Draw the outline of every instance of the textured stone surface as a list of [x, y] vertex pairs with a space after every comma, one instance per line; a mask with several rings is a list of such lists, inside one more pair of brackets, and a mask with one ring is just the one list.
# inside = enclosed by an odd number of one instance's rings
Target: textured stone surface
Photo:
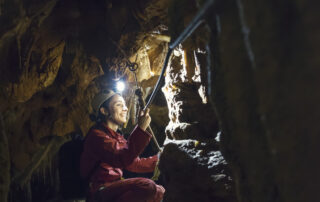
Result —
[[[199, 74], [196, 70], [201, 64], [194, 62], [198, 59], [195, 54], [188, 54], [189, 52], [194, 53], [196, 48], [189, 49], [181, 47], [175, 50], [172, 57], [166, 73], [165, 84], [162, 90], [166, 97], [169, 113], [170, 122], [166, 130], [167, 136], [172, 139], [186, 139], [191, 138], [193, 139], [214, 138], [215, 134], [218, 130], [218, 124], [217, 119], [210, 104], [204, 103], [202, 98], [206, 99], [206, 94], [201, 95], [199, 92], [203, 83]], [[192, 47], [188, 40], [186, 47]], [[207, 73], [203, 70], [202, 75]], [[205, 67], [205, 63], [201, 65]], [[192, 78], [199, 77], [196, 79]]]
[[[46, 178], [49, 173], [40, 171], [53, 164], [55, 152], [61, 144], [55, 140], [64, 137], [73, 132], [85, 134], [92, 124], [88, 116], [91, 111], [90, 102], [96, 92], [113, 84], [115, 76], [115, 70], [120, 76], [122, 72], [119, 65], [114, 69], [112, 61], [122, 62], [125, 58], [135, 61], [136, 55], [139, 66], [138, 75], [138, 81], [151, 80], [153, 83], [143, 84], [143, 88], [151, 88], [155, 81], [150, 73], [151, 69], [158, 76], [166, 49], [168, 37], [162, 34], [168, 28], [163, 24], [166, 14], [166, 0], [155, 4], [150, 1], [131, 3], [124, 1], [91, 1], [85, 0], [53, 1], [0, 1], [0, 62], [0, 105], [2, 121], [1, 130], [0, 170], [3, 172], [0, 185], [1, 201], [6, 201], [9, 187], [12, 187], [10, 196], [12, 201], [24, 201], [39, 197], [45, 200], [47, 192], [34, 192], [42, 185], [43, 189], [49, 190], [53, 188], [48, 182], [35, 180], [34, 178]], [[162, 113], [155, 121], [164, 121], [161, 117], [165, 116], [164, 103], [156, 110]], [[133, 83], [132, 74], [128, 71], [123, 78]], [[155, 122], [156, 128], [163, 134], [165, 124], [160, 125]], [[16, 184], [22, 188], [15, 189]], [[40, 195], [32, 198], [32, 194]]]
[[292, 202], [305, 201], [319, 201], [319, 173], [320, 163], [315, 154], [319, 154], [319, 126], [318, 122], [320, 113], [318, 105], [320, 97], [319, 92], [316, 87], [320, 84], [316, 75], [319, 75], [319, 27], [317, 23], [320, 17], [317, 11], [318, 4], [305, 1], [265, 1], [261, 2], [236, 0], [222, 3], [217, 11], [217, 16], [207, 17], [212, 30], [212, 39], [210, 47], [212, 51], [212, 99], [219, 115], [223, 132], [221, 136], [223, 153], [233, 169], [239, 201], [288, 201]]
[[208, 202], [212, 201], [221, 202], [230, 202], [236, 201], [231, 178], [228, 172], [227, 164], [219, 150], [218, 142], [213, 141], [209, 143], [200, 142], [195, 140], [174, 140], [167, 142], [161, 157], [159, 166], [167, 191], [165, 195], [164, 201], [179, 201], [192, 202], [199, 201]]
[[[214, 140], [219, 130], [218, 125], [218, 119], [213, 109], [212, 103], [207, 103], [207, 73], [206, 69], [208, 53], [205, 50], [205, 42], [208, 32], [204, 35], [206, 28], [202, 27], [182, 44], [174, 50], [167, 69], [165, 79], [165, 84], [162, 89], [167, 101], [170, 121], [166, 128], [166, 132], [167, 138], [165, 142], [164, 150], [160, 160], [160, 167], [166, 192], [164, 200], [169, 202], [178, 201], [236, 201], [236, 197], [229, 167], [219, 151], [219, 143]], [[195, 2], [187, 1], [173, 1], [169, 10], [170, 31], [173, 36], [177, 36], [183, 29], [182, 25], [186, 26], [197, 9]]]

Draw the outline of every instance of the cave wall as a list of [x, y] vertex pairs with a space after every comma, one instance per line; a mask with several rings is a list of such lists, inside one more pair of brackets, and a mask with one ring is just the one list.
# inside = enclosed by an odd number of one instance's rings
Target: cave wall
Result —
[[[317, 160], [318, 146], [318, 129], [319, 111], [317, 105], [319, 94], [316, 87], [319, 85], [317, 77], [318, 30], [317, 22], [319, 18], [316, 5], [310, 2], [295, 1], [269, 2], [238, 1], [219, 2], [212, 8], [206, 18], [210, 31], [210, 42], [205, 49], [208, 54], [207, 69], [209, 102], [215, 111], [221, 131], [221, 150], [232, 171], [238, 201], [319, 201], [317, 193], [319, 176], [317, 172], [320, 164]], [[185, 85], [182, 78], [192, 71], [187, 71], [188, 65], [183, 66], [181, 60], [173, 57], [169, 77], [171, 88], [168, 97], [170, 123], [186, 118], [184, 122], [190, 122], [184, 125], [184, 129], [194, 125], [190, 124], [193, 117], [189, 120], [184, 114], [183, 101], [189, 102], [190, 98], [194, 100], [197, 95], [193, 88], [194, 95], [179, 100], [179, 92]], [[180, 170], [187, 169], [178, 161], [170, 160], [169, 152], [176, 152], [180, 159], [184, 158], [178, 154], [187, 151], [193, 143], [180, 143], [176, 141], [165, 146], [164, 154], [167, 158], [163, 157], [161, 165], [164, 172], [171, 170]], [[174, 139], [199, 138], [197, 132], [185, 130], [169, 124], [167, 128], [167, 138]], [[187, 201], [196, 195], [189, 195], [190, 191], [182, 187], [171, 189], [174, 191], [165, 195], [174, 201], [174, 192], [181, 196], [183, 192]], [[171, 173], [171, 178], [186, 183], [192, 184], [192, 177], [186, 173], [179, 175]], [[179, 12], [175, 12], [170, 20], [183, 22], [188, 21], [188, 15], [193, 12], [185, 8], [187, 14], [183, 14], [184, 18], [179, 18]], [[167, 170], [164, 163], [167, 159], [172, 164]], [[179, 26], [175, 23], [170, 30], [179, 30]], [[186, 6], [180, 0], [175, 8]], [[204, 47], [198, 39], [195, 47]], [[194, 169], [190, 165], [187, 173], [193, 173]], [[206, 38], [206, 34], [201, 33], [201, 38]], [[188, 58], [188, 53], [184, 53], [183, 57]], [[190, 48], [187, 40], [184, 45]], [[206, 117], [206, 110], [201, 116]], [[200, 196], [202, 191], [197, 190]], [[196, 41], [195, 36], [191, 38]], [[195, 110], [193, 115], [197, 116]], [[187, 176], [188, 180], [182, 178]]]
[[318, 172], [320, 164], [317, 158], [319, 137], [319, 108], [317, 104], [320, 98], [318, 89], [319, 83], [319, 62], [317, 54], [319, 54], [319, 21], [318, 3], [310, 1], [246, 1], [239, 0], [225, 2], [216, 7], [215, 14], [207, 17], [212, 33], [212, 38], [210, 46], [212, 53], [211, 83], [212, 89], [211, 100], [214, 104], [221, 124], [222, 133], [221, 135], [223, 154], [231, 165], [235, 178], [237, 193], [239, 201], [319, 201], [319, 176]]
[[[231, 1], [217, 1], [207, 14], [205, 23], [174, 51], [167, 71], [165, 84], [162, 90], [166, 98], [167, 108], [159, 98], [151, 108], [155, 130], [165, 144], [160, 163], [163, 183], [167, 189], [165, 201], [273, 201], [320, 201], [317, 193], [319, 185], [319, 164], [317, 160], [319, 136], [319, 108], [318, 77], [319, 27], [317, 22], [320, 17], [318, 13], [319, 3], [312, 1], [270, 1], [235, 0]], [[203, 2], [188, 0], [165, 0], [161, 1], [145, 0], [129, 1], [95, 0], [41, 1], [1, 0], [0, 5], [0, 133], [0, 166], [2, 173], [0, 177], [0, 201], [7, 201], [9, 189], [14, 195], [21, 192], [13, 190], [11, 186], [29, 184], [34, 175], [53, 161], [54, 155], [74, 131], [84, 135], [92, 123], [87, 116], [90, 112], [90, 101], [96, 92], [110, 85], [115, 77], [125, 79], [133, 86], [133, 74], [124, 68], [128, 58], [140, 66], [137, 74], [145, 92], [150, 91], [159, 74], [169, 41], [175, 39], [192, 18]], [[169, 121], [163, 137], [164, 125]], [[168, 108], [169, 120], [165, 119]]]
[[[1, 127], [0, 146], [0, 169], [2, 173], [0, 187], [1, 201], [7, 201], [9, 195], [11, 201], [31, 201], [39, 197], [46, 201], [46, 196], [32, 196], [32, 194], [42, 195], [47, 194], [48, 189], [54, 189], [58, 187], [50, 187], [45, 179], [56, 174], [56, 155], [61, 145], [70, 139], [70, 135], [76, 133], [84, 135], [92, 124], [88, 116], [92, 111], [90, 104], [92, 97], [100, 90], [113, 85], [113, 78], [117, 77], [117, 73], [131, 85], [133, 81], [132, 73], [125, 70], [114, 63], [123, 63], [128, 59], [139, 64], [138, 77], [139, 81], [157, 78], [168, 38], [162, 34], [168, 29], [164, 24], [165, 8], [166, 1], [158, 2], [153, 4], [149, 1], [130, 2], [126, 1], [89, 1], [85, 0], [51, 1], [9, 1], [5, 0], [0, 2], [0, 62], [0, 110]], [[37, 190], [34, 185], [38, 183], [45, 188]], [[152, 86], [151, 82], [146, 82], [145, 88]], [[150, 75], [150, 70], [155, 71], [154, 75]], [[59, 181], [51, 181], [58, 186]], [[162, 105], [160, 111], [164, 114]], [[164, 130], [162, 125], [159, 130]]]
[[[163, 201], [183, 201], [188, 202], [199, 201], [208, 202], [212, 201], [221, 202], [237, 202], [234, 186], [233, 176], [227, 162], [220, 152], [220, 141], [219, 136], [220, 132], [218, 118], [215, 113], [213, 103], [208, 101], [208, 73], [207, 71], [209, 52], [207, 48], [210, 37], [210, 28], [203, 23], [190, 37], [180, 44], [174, 49], [167, 68], [165, 78], [165, 83], [162, 89], [167, 101], [169, 117], [170, 120], [166, 128], [166, 138], [159, 166], [166, 191]], [[189, 23], [201, 6], [198, 2], [185, 0], [187, 1], [172, 1], [168, 10], [170, 34], [174, 40]]]

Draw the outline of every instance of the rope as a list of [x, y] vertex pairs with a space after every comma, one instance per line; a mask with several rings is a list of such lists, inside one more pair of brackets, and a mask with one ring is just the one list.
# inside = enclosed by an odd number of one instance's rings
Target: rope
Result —
[[161, 73], [159, 77], [156, 85], [148, 101], [143, 110], [146, 110], [153, 101], [160, 87], [160, 84], [163, 83], [164, 78], [164, 74], [166, 70], [169, 60], [169, 59], [174, 48], [188, 38], [204, 20], [203, 19], [203, 18], [209, 9], [213, 4], [215, 0], [207, 0], [205, 4], [202, 7], [197, 13], [196, 15], [189, 24], [183, 31], [176, 39], [174, 42], [170, 43], [168, 47], [168, 51], [165, 58]]
[[[182, 43], [204, 22], [203, 18], [209, 9], [213, 4], [215, 0], [207, 0], [202, 7], [197, 13], [196, 15], [189, 24], [183, 31], [176, 39], [175, 41], [169, 44], [167, 53], [164, 62], [161, 73], [159, 77], [155, 87], [146, 105], [145, 102], [142, 98], [142, 93], [140, 88], [138, 88], [138, 83], [136, 73], [137, 68], [138, 70], [138, 65], [136, 62], [132, 63], [128, 60], [128, 58], [126, 54], [116, 42], [111, 39], [110, 39], [122, 53], [125, 57], [127, 61], [126, 65], [130, 71], [134, 73], [134, 75], [136, 86], [136, 93], [140, 100], [140, 104], [144, 111], [147, 109], [154, 99], [160, 87], [160, 84], [163, 83], [164, 78], [164, 74], [166, 70], [167, 66], [173, 50], [178, 44]], [[151, 134], [154, 141], [159, 151], [161, 151], [160, 147], [150, 126], [149, 125], [148, 130]], [[136, 55], [136, 59], [137, 61], [137, 57]]]

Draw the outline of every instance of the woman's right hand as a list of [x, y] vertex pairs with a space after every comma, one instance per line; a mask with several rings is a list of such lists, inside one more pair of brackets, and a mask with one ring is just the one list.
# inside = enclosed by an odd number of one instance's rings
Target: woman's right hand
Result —
[[149, 114], [150, 109], [148, 108], [147, 107], [146, 111], [141, 111], [140, 115], [138, 119], [138, 125], [141, 129], [145, 131], [149, 125], [151, 121], [151, 118]]

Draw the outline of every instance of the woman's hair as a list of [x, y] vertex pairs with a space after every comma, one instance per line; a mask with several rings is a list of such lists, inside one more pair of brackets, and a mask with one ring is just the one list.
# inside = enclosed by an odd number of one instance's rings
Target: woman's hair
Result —
[[[93, 114], [90, 114], [90, 119], [98, 124], [105, 122], [106, 122], [106, 120], [110, 117], [110, 113], [109, 104], [112, 99], [115, 96], [113, 96], [111, 97], [102, 104], [99, 109], [98, 114], [97, 116]], [[106, 114], [102, 114], [100, 110], [101, 107], [102, 109], [102, 107], [106, 109]]]

